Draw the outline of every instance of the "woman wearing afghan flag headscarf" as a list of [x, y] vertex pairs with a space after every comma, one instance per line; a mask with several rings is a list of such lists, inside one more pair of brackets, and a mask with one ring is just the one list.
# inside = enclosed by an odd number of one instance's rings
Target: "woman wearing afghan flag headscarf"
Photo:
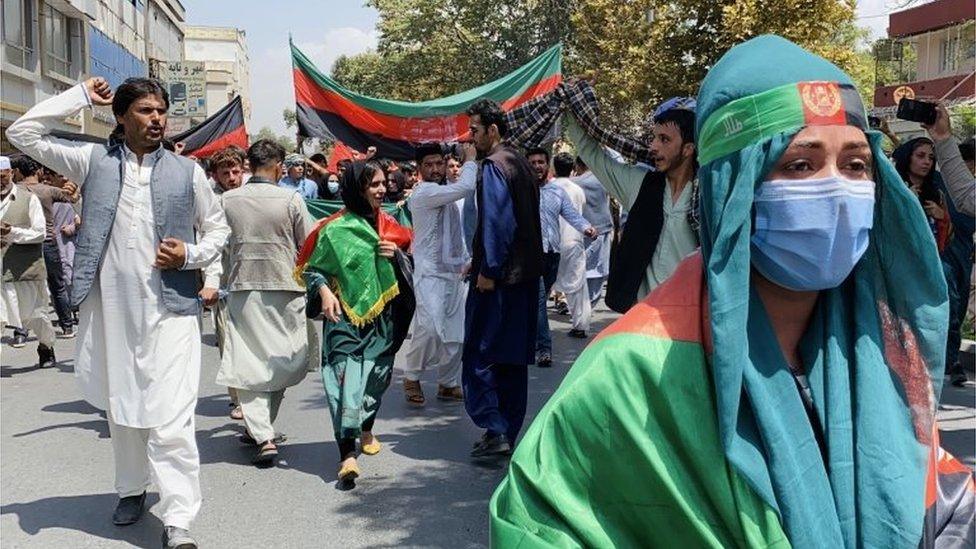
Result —
[[698, 96], [696, 113], [700, 168], [702, 250], [683, 261], [674, 275], [599, 336], [582, 355], [526, 433], [490, 503], [492, 544], [497, 547], [871, 547], [900, 548], [969, 546], [975, 542], [973, 473], [941, 449], [935, 417], [944, 363], [948, 295], [937, 251], [921, 207], [881, 150], [879, 133], [867, 130], [866, 113], [851, 79], [834, 65], [778, 36], [762, 36], [730, 49], [709, 71]]
[[359, 474], [356, 453], [356, 439], [360, 438], [362, 454], [373, 455], [380, 451], [381, 445], [371, 431], [383, 395], [390, 383], [395, 353], [402, 343], [412, 316], [413, 296], [396, 259], [397, 250], [407, 250], [412, 238], [411, 230], [401, 226], [390, 216], [379, 209], [385, 193], [385, 173], [376, 162], [355, 162], [343, 173], [342, 194], [345, 208], [318, 223], [309, 236], [299, 256], [296, 272], [304, 275], [308, 299], [307, 313], [311, 318], [324, 314], [322, 373], [340, 456], [339, 482], [353, 481]]

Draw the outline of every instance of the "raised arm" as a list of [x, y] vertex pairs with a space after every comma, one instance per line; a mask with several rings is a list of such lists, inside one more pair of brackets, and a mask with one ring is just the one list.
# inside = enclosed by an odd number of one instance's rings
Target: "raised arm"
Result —
[[601, 144], [586, 133], [572, 114], [566, 114], [564, 118], [568, 136], [575, 146], [578, 154], [609, 193], [623, 205], [625, 209], [629, 210], [635, 201], [647, 172], [646, 168], [634, 165], [615, 159], [603, 148]]
[[453, 184], [435, 186], [431, 185], [426, 185], [411, 196], [410, 206], [415, 205], [418, 201], [422, 201], [423, 205], [430, 208], [437, 208], [455, 202], [460, 199], [472, 197], [476, 186], [477, 164], [472, 161], [464, 162], [458, 181]]
[[[79, 84], [60, 94], [39, 103], [10, 125], [6, 135], [12, 145], [40, 163], [80, 185], [83, 183], [88, 173], [90, 157], [96, 144], [67, 140], [50, 135], [53, 129], [67, 117], [74, 115], [83, 109], [91, 107], [92, 101], [89, 83], [97, 79], [92, 79], [84, 83]], [[100, 96], [99, 102], [105, 101], [104, 97]], [[110, 90], [106, 92], [111, 97]]]

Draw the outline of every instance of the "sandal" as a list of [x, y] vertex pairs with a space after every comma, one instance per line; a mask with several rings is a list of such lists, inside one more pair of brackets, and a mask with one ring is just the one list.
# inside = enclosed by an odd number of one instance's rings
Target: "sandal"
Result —
[[420, 382], [412, 380], [404, 379], [403, 383], [405, 395], [407, 403], [413, 406], [419, 407], [425, 405], [425, 399]]
[[252, 464], [259, 466], [272, 466], [278, 455], [278, 450], [273, 441], [268, 441], [263, 444], [255, 456], [252, 460]]
[[354, 481], [360, 474], [357, 462], [353, 459], [350, 464], [346, 464], [343, 461], [340, 465], [340, 469], [338, 473], [338, 481], [342, 483], [348, 483]]
[[[247, 432], [240, 435], [239, 440], [242, 444], [251, 445], [257, 445], [257, 441]], [[274, 438], [270, 442], [276, 444], [280, 444], [284, 443], [287, 439], [286, 435], [282, 433], [275, 433]]]
[[378, 454], [382, 448], [381, 444], [375, 436], [372, 436], [372, 442], [368, 443], [361, 443], [361, 450], [363, 454], [372, 456]]
[[448, 387], [440, 385], [438, 386], [437, 397], [439, 400], [455, 402], [464, 402], [464, 397], [462, 387]]

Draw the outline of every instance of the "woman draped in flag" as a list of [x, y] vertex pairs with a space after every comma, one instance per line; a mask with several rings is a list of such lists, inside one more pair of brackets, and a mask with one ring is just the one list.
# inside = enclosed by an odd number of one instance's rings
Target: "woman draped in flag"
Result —
[[701, 193], [701, 251], [685, 259], [671, 277], [604, 332], [584, 352], [528, 430], [490, 504], [492, 544], [497, 547], [972, 547], [975, 540], [973, 472], [940, 449], [935, 409], [941, 387], [948, 311], [946, 286], [933, 238], [917, 200], [882, 153], [880, 133], [868, 130], [866, 113], [851, 79], [833, 64], [777, 36], [762, 36], [730, 49], [711, 69], [701, 85], [696, 111]]
[[296, 273], [303, 273], [308, 295], [307, 314], [313, 318], [324, 314], [322, 377], [331, 413], [341, 461], [338, 475], [340, 482], [352, 482], [359, 474], [356, 453], [356, 439], [360, 438], [362, 454], [376, 455], [382, 446], [371, 431], [383, 395], [390, 383], [395, 353], [403, 342], [412, 314], [412, 294], [403, 279], [396, 258], [397, 249], [407, 250], [412, 238], [411, 230], [401, 226], [390, 216], [379, 209], [385, 193], [385, 173], [376, 162], [355, 162], [343, 173], [342, 194], [345, 208], [318, 223], [307, 239], [299, 257]]

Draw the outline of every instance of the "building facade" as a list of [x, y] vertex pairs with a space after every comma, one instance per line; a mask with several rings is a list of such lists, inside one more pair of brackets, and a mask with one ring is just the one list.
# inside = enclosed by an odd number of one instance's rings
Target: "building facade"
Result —
[[205, 63], [206, 73], [206, 94], [207, 116], [211, 115], [226, 105], [237, 95], [241, 96], [246, 125], [250, 122], [251, 111], [249, 61], [245, 31], [227, 27], [185, 26], [185, 60], [190, 61], [200, 61]]
[[[894, 117], [898, 102], [904, 97], [935, 102], [943, 102], [950, 107], [962, 104], [973, 104], [976, 99], [976, 4], [971, 0], [935, 0], [889, 15], [888, 38], [875, 45], [877, 84], [874, 95], [874, 114], [890, 118]], [[900, 134], [922, 134], [917, 123], [893, 120], [891, 129]]]
[[[2, 0], [2, 47], [0, 58], [0, 149], [9, 154], [11, 148], [5, 137], [6, 127], [33, 105], [63, 91], [91, 76], [105, 77], [114, 88], [127, 78], [148, 75], [148, 60], [157, 56], [181, 60], [185, 9], [178, 0]], [[116, 125], [110, 109], [103, 107], [63, 121], [58, 130], [95, 138], [105, 138]]]

